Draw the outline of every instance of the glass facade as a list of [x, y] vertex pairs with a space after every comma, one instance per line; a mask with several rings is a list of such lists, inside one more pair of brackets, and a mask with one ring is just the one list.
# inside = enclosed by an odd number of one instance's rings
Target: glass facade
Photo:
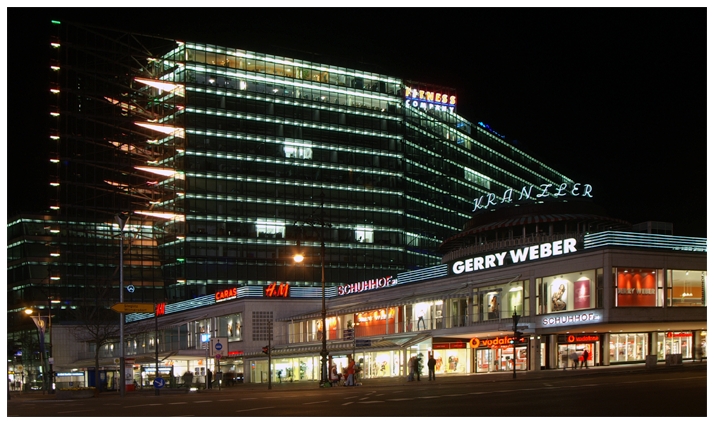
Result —
[[706, 295], [707, 271], [683, 270], [667, 270], [667, 292], [668, 306], [673, 306], [677, 307], [682, 306], [706, 306]]

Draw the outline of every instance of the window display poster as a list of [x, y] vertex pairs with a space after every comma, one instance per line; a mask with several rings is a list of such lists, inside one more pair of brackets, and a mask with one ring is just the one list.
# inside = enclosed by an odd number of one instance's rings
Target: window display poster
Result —
[[590, 294], [590, 280], [586, 278], [582, 278], [574, 282], [574, 309], [586, 309], [591, 307]]
[[618, 271], [617, 278], [617, 303], [618, 307], [625, 307], [629, 306], [640, 307], [651, 307], [656, 306], [656, 274], [651, 270], [639, 272], [630, 272], [626, 271]]
[[488, 319], [497, 319], [499, 316], [499, 307], [500, 309], [499, 302], [498, 293], [488, 293]]
[[556, 279], [551, 283], [550, 292], [552, 293], [551, 298], [551, 312], [567, 311], [567, 280], [561, 279]]

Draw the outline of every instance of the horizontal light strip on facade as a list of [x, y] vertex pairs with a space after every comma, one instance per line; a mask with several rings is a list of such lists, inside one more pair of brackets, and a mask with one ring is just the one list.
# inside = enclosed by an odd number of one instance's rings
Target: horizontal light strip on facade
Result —
[[448, 264], [443, 264], [432, 267], [410, 271], [403, 273], [399, 273], [397, 276], [397, 283], [398, 285], [411, 283], [430, 279], [446, 277], [448, 274]]
[[707, 239], [705, 238], [678, 236], [658, 234], [607, 231], [603, 232], [585, 235], [584, 240], [584, 249], [611, 246], [618, 246], [675, 250], [686, 251], [707, 252]]

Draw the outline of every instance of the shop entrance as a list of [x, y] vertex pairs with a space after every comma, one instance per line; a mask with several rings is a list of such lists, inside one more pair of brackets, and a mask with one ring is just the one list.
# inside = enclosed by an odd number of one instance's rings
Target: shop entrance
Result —
[[[578, 366], [586, 367], [582, 364], [583, 352], [588, 351], [587, 367], [594, 366], [599, 362], [597, 346], [597, 343], [579, 343], [577, 344], [573, 343], [571, 344], [560, 344], [558, 347], [558, 362], [559, 368], [567, 367], [571, 369], [573, 360], [572, 361], [571, 356], [574, 352], [578, 356], [579, 360]], [[564, 354], [568, 359], [566, 364], [563, 363]]]

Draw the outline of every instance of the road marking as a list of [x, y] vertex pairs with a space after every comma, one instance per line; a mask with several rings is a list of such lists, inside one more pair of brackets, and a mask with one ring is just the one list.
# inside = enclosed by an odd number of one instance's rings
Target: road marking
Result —
[[172, 403], [168, 403], [171, 405], [186, 404], [189, 402], [174, 402]]
[[440, 396], [422, 396], [418, 398], [422, 399], [432, 399], [442, 397]]
[[447, 394], [443, 396], [455, 397], [464, 396], [467, 394], [465, 394], [459, 393], [457, 394]]
[[220, 401], [235, 401], [235, 399], [219, 399], [221, 400], [217, 400]]
[[161, 406], [164, 404], [158, 403], [153, 403], [151, 404], [147, 404], [143, 406]]
[[413, 398], [397, 398], [393, 399], [386, 399], [389, 401], [410, 401], [415, 399]]
[[94, 411], [94, 409], [90, 409], [88, 410], [84, 410], [66, 411], [57, 412], [55, 413], [62, 414], [72, 413], [83, 412]]
[[238, 410], [235, 412], [246, 412], [259, 410], [270, 409], [274, 409], [274, 407], [262, 407], [258, 408], [254, 408], [250, 409]]
[[307, 405], [323, 403], [327, 403], [330, 401], [325, 400], [324, 401], [320, 401], [312, 402], [303, 403], [303, 405]]
[[375, 400], [373, 401], [364, 401], [358, 402], [363, 404], [380, 403], [384, 403], [384, 401], [378, 400], [380, 401]]
[[194, 403], [210, 403], [213, 401], [211, 400], [204, 400], [200, 401], [194, 401]]
[[346, 402], [348, 403], [343, 403], [342, 406], [344, 406], [352, 404], [354, 402]]

